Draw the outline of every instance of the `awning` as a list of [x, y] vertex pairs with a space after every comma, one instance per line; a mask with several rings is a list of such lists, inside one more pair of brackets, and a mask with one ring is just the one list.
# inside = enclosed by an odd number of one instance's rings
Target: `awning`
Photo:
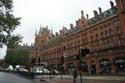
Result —
[[101, 61], [100, 64], [103, 65], [107, 65], [111, 63], [108, 61]]
[[116, 62], [114, 63], [125, 63], [125, 59], [118, 59], [114, 61]]

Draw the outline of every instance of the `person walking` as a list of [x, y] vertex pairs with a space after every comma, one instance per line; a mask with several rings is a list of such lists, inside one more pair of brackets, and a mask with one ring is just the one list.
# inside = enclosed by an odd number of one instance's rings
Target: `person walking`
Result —
[[91, 71], [91, 65], [89, 63], [88, 68], [88, 73], [90, 76], [92, 72]]
[[73, 83], [76, 83], [77, 75], [77, 71], [78, 70], [74, 69], [73, 74]]

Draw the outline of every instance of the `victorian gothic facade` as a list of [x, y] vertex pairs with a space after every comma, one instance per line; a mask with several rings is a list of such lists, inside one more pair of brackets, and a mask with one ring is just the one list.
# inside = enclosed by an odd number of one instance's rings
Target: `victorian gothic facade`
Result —
[[82, 48], [86, 48], [86, 47], [90, 50], [90, 54], [88, 54], [84, 57], [82, 57], [82, 62], [81, 64], [83, 73], [84, 72], [88, 72], [88, 68], [89, 69], [94, 73], [119, 72], [124, 71], [125, 71], [125, 22], [125, 0], [116, 0], [116, 7], [112, 1], [110, 1], [111, 7], [111, 8], [103, 12], [99, 6], [99, 14], [96, 10], [92, 11], [94, 12], [94, 17], [90, 19], [88, 15], [84, 16], [84, 12], [82, 10], [81, 13], [81, 18], [76, 21], [76, 25], [70, 24], [70, 30], [65, 27], [61, 30], [60, 31], [53, 34], [52, 30], [49, 30], [48, 27], [41, 27], [39, 33], [36, 33], [35, 38], [34, 50], [33, 54], [31, 58], [34, 59], [36, 64], [42, 64], [46, 67], [51, 67], [51, 69], [55, 69], [60, 70], [62, 69], [61, 58], [61, 56], [64, 56], [64, 62], [63, 66], [65, 71], [70, 73], [75, 68], [79, 69], [79, 65], [80, 65], [79, 61], [76, 56], [79, 56], [79, 50], [82, 46]]

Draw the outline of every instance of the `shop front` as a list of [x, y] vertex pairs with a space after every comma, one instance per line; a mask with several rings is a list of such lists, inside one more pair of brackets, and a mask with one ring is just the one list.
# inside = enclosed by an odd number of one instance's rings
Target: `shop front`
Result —
[[117, 72], [121, 72], [125, 71], [125, 58], [117, 58], [114, 60], [115, 66], [116, 73]]
[[105, 59], [104, 59], [100, 61], [100, 72], [102, 73], [106, 73], [111, 72], [111, 65], [109, 60]]

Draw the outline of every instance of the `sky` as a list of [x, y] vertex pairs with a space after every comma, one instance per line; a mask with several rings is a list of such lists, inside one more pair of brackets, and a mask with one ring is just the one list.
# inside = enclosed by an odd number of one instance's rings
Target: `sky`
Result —
[[[53, 31], [53, 32], [57, 32], [64, 26], [68, 28], [71, 23], [75, 24], [75, 21], [80, 18], [81, 10], [83, 10], [86, 17], [86, 14], [89, 14], [89, 17], [93, 17], [93, 10], [98, 10], [98, 7], [101, 7], [103, 11], [110, 8], [110, 4], [109, 2], [110, 0], [13, 0], [14, 2], [14, 12], [15, 16], [20, 17], [22, 17], [21, 21], [21, 25], [16, 29], [15, 33], [21, 34], [23, 37], [23, 43], [27, 43], [29, 44], [34, 43], [34, 37], [35, 32], [39, 30], [40, 26], [44, 26], [48, 25], [51, 30], [52, 27]], [[113, 0], [111, 1], [115, 2], [115, 0]]]
[[[79, 19], [81, 16], [81, 10], [85, 11], [84, 12], [84, 15], [88, 14], [90, 18], [93, 17], [93, 10], [97, 10], [98, 12], [98, 7], [101, 7], [102, 9], [102, 11], [104, 11], [110, 8], [110, 0], [13, 0], [14, 4], [13, 2], [14, 7], [13, 8], [13, 12], [16, 17], [21, 17], [21, 21], [20, 19], [21, 24], [15, 31], [14, 33], [17, 34], [21, 34], [23, 37], [22, 43], [28, 43], [29, 46], [32, 43], [34, 43], [35, 33], [37, 31], [39, 31], [40, 26], [44, 26], [48, 25], [49, 29], [53, 29], [53, 32], [59, 32], [60, 29], [64, 26], [68, 28], [71, 23], [75, 25], [75, 21]], [[0, 48], [0, 58], [4, 56], [6, 51]], [[111, 0], [114, 2], [115, 2], [115, 0]], [[3, 48], [6, 49], [6, 47]]]
[[6, 46], [4, 44], [2, 49], [1, 47], [0, 50], [0, 59], [3, 59], [6, 54]]

